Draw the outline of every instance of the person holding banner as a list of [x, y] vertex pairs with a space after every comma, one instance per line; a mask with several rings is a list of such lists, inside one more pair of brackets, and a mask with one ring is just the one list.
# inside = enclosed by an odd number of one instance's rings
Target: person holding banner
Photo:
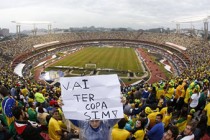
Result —
[[64, 77], [60, 78], [61, 88], [61, 93], [63, 104], [62, 108], [64, 113], [65, 118], [70, 120], [74, 125], [80, 128], [80, 140], [111, 140], [111, 129], [120, 119], [124, 117], [123, 111], [122, 98], [119, 80], [117, 75], [99, 75], [97, 76], [92, 76], [74, 77], [68, 78], [70, 77]]
[[111, 128], [120, 120], [118, 119], [112, 119], [110, 120], [94, 120], [86, 121], [74, 120], [70, 120], [74, 125], [80, 128], [80, 140], [110, 140], [111, 138], [111, 132], [110, 134]]

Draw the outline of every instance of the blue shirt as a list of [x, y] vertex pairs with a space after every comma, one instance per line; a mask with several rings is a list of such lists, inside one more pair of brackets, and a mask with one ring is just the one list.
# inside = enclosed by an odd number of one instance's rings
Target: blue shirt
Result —
[[162, 122], [159, 123], [153, 126], [151, 130], [147, 133], [147, 135], [149, 139], [150, 140], [161, 140], [163, 136], [164, 132], [164, 126]]
[[149, 94], [149, 91], [145, 91], [145, 89], [142, 94], [142, 98], [148, 98]]

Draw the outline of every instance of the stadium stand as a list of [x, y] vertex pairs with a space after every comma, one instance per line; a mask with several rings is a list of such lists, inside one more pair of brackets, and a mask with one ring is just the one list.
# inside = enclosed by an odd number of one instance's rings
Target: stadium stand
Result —
[[[47, 85], [34, 80], [32, 76], [30, 76], [31, 70], [34, 67], [43, 59], [50, 57], [60, 51], [69, 51], [92, 44], [115, 44], [149, 49], [166, 57], [173, 65], [176, 70], [177, 75], [166, 80], [156, 81], [153, 83], [148, 83], [146, 78], [143, 82], [133, 85], [128, 85], [121, 88], [123, 96], [123, 105], [126, 122], [125, 127], [119, 128], [130, 132], [129, 135], [130, 139], [144, 139], [154, 137], [152, 134], [155, 128], [162, 128], [165, 130], [158, 133], [164, 137], [169, 134], [174, 137], [178, 135], [179, 138], [187, 136], [196, 139], [210, 139], [210, 120], [209, 113], [210, 99], [209, 82], [210, 78], [209, 65], [210, 60], [209, 49], [209, 43], [199, 38], [191, 37], [183, 35], [158, 33], [130, 32], [80, 32], [78, 33], [68, 33], [44, 35], [40, 36], [27, 37], [0, 42], [1, 55], [0, 58], [0, 81], [1, 107], [0, 118], [1, 122], [0, 127], [0, 139], [15, 139], [22, 140], [27, 136], [32, 140], [36, 135], [41, 135], [43, 139], [52, 139], [52, 130], [51, 125], [52, 121], [56, 122], [59, 129], [59, 138], [66, 139], [78, 138], [78, 128], [73, 125], [68, 123], [63, 117], [62, 113], [60, 96], [61, 92], [59, 85]], [[30, 133], [18, 127], [20, 122], [25, 122], [25, 120], [35, 121], [37, 131], [30, 127], [34, 133]], [[23, 77], [17, 76], [14, 72], [15, 67], [20, 63], [24, 63], [23, 71]], [[165, 43], [168, 42], [187, 48], [185, 50], [169, 46]], [[48, 43], [48, 42], [60, 41], [59, 43], [41, 46], [37, 48], [34, 48], [35, 45]], [[115, 133], [119, 126], [114, 126], [113, 135], [120, 135], [120, 133]], [[20, 106], [21, 109], [12, 110], [10, 106]], [[179, 131], [179, 134], [171, 130], [171, 126]], [[159, 122], [155, 126], [155, 120], [157, 116]], [[27, 124], [27, 128], [35, 123]], [[23, 110], [23, 115], [17, 112]]]

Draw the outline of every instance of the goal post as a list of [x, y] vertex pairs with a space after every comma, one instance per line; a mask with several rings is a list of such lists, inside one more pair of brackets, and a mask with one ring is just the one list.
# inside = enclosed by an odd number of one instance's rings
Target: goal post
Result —
[[88, 63], [90, 64], [85, 64], [85, 68], [88, 69], [96, 69], [97, 67], [97, 65], [95, 64]]

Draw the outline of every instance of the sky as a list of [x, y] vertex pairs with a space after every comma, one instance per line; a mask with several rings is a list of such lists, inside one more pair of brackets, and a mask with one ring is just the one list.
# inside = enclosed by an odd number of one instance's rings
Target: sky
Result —
[[[210, 0], [0, 0], [0, 28], [9, 28], [11, 33], [16, 31], [16, 24], [10, 21], [48, 21], [52, 22], [52, 28], [86, 27], [93, 26], [97, 27], [116, 28], [122, 27], [126, 28], [129, 27], [135, 29], [145, 29], [162, 27], [167, 28], [176, 28], [176, 23], [171, 21], [174, 21], [197, 17], [205, 17], [210, 16]], [[193, 23], [194, 28], [203, 29], [203, 24], [201, 21]], [[33, 25], [29, 25], [23, 24], [20, 30], [33, 29]], [[47, 29], [47, 24], [37, 24], [35, 28], [43, 28]], [[192, 25], [189, 23], [182, 23], [181, 28], [185, 27], [189, 27]]]

